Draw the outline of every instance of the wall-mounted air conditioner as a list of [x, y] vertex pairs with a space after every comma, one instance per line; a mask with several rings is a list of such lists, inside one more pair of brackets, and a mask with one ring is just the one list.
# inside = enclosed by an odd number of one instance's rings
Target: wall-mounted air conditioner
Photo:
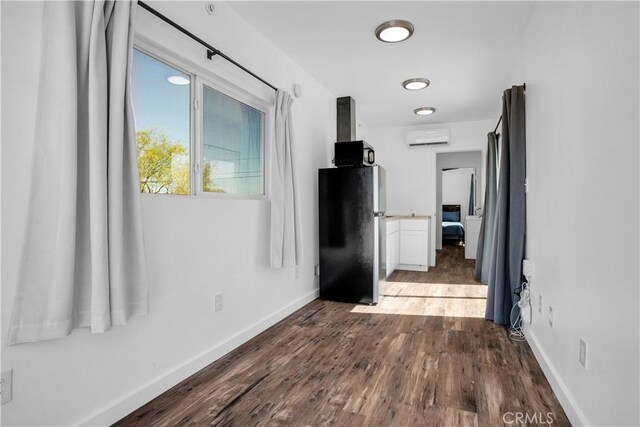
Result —
[[410, 148], [428, 146], [448, 144], [450, 139], [450, 133], [449, 129], [435, 129], [433, 130], [417, 130], [408, 132], [407, 137], [407, 143]]

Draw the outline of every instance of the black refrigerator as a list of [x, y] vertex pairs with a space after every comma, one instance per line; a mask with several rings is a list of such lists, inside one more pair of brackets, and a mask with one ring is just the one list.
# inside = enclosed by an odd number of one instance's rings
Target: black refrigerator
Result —
[[379, 281], [386, 277], [386, 233], [385, 212], [386, 206], [385, 171], [381, 166], [371, 166], [328, 168], [319, 170], [319, 231], [320, 299], [351, 303], [374, 304], [378, 303], [380, 290]]

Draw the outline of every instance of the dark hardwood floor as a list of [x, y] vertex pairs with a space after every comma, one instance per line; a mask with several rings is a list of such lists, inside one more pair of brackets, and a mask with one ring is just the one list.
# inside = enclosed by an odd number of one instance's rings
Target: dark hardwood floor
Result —
[[428, 272], [397, 270], [388, 277], [386, 281], [395, 282], [424, 283], [461, 284], [482, 284], [474, 279], [475, 260], [469, 260], [464, 258], [464, 246], [460, 246], [452, 244], [444, 244], [442, 250], [438, 250], [436, 254], [436, 266], [430, 267]]
[[[506, 330], [482, 319], [472, 318], [418, 315], [359, 313], [354, 305], [316, 300], [116, 423], [117, 426], [287, 425], [300, 426], [491, 426], [504, 425], [504, 413], [554, 414], [554, 425], [566, 426], [570, 424], [527, 344], [509, 340]], [[393, 306], [395, 297], [387, 296], [387, 306]]]

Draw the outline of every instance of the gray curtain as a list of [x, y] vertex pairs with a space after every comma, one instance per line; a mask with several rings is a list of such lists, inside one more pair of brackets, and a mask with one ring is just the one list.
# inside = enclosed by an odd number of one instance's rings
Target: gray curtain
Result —
[[275, 137], [270, 164], [271, 170], [271, 230], [270, 247], [271, 267], [277, 269], [299, 267], [302, 258], [301, 245], [301, 231], [295, 174], [293, 146], [294, 144], [291, 111], [293, 100], [288, 92], [279, 90], [276, 95], [275, 116]]
[[470, 180], [470, 191], [468, 207], [468, 215], [470, 216], [474, 215], [475, 207], [475, 174], [472, 174]]
[[[518, 298], [515, 292], [521, 285], [523, 280], [522, 271], [522, 261], [524, 256], [526, 221], [525, 188], [526, 164], [525, 115], [524, 86], [514, 86], [505, 91], [503, 96], [502, 129], [501, 137], [499, 177], [492, 259], [490, 267], [486, 313], [485, 317], [499, 324], [509, 325], [512, 321], [511, 311]], [[517, 316], [517, 305], [512, 316]]]
[[498, 136], [493, 132], [489, 132], [488, 137], [486, 171], [486, 180], [484, 206], [484, 213], [483, 213], [477, 248], [475, 270], [475, 278], [487, 285], [489, 276], [491, 256], [493, 252], [493, 234], [495, 223], [495, 218], [497, 195], [497, 162], [498, 154], [497, 150]]
[[124, 325], [130, 315], [147, 313], [147, 285], [143, 248], [136, 147], [130, 81], [137, 2], [104, 1], [46, 2], [44, 8], [43, 43], [35, 134], [33, 168], [27, 225], [8, 340], [10, 344], [59, 338], [68, 335], [73, 328], [90, 326], [93, 333], [105, 332], [113, 325]]

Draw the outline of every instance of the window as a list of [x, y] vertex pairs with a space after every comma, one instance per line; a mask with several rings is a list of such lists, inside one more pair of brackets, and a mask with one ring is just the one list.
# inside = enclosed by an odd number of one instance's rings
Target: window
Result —
[[204, 84], [203, 89], [203, 160], [202, 164], [203, 176], [203, 191], [247, 195], [264, 195], [262, 142], [263, 138], [263, 113], [256, 109], [209, 87]]
[[187, 195], [195, 194], [218, 195], [224, 194], [245, 197], [263, 196], [265, 192], [265, 119], [267, 108], [262, 101], [244, 93], [236, 88], [218, 85], [193, 73], [188, 73], [135, 49], [133, 63], [133, 96], [136, 124], [140, 181], [140, 192], [148, 193]]
[[157, 193], [187, 195], [191, 194], [190, 125], [191, 96], [190, 92], [191, 76], [152, 57], [138, 50], [134, 50], [133, 65], [132, 88], [136, 127], [136, 136], [138, 148], [138, 161], [140, 181], [140, 191], [144, 193]]

